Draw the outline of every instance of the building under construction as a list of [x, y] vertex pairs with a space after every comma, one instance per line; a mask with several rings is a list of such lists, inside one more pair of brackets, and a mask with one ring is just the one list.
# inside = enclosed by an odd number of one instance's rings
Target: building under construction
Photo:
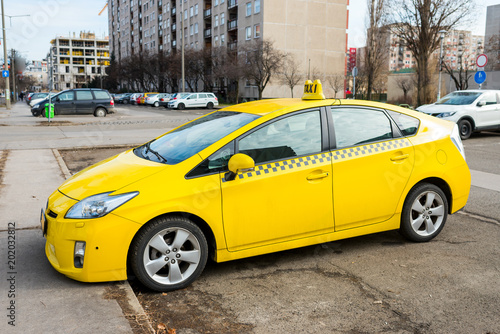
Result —
[[95, 33], [85, 32], [81, 32], [78, 36], [74, 33], [69, 37], [58, 36], [50, 42], [53, 48], [55, 62], [54, 65], [54, 90], [60, 90], [78, 88], [82, 88], [96, 77], [104, 76], [106, 72], [104, 68], [110, 64], [109, 42], [109, 38], [96, 38]]

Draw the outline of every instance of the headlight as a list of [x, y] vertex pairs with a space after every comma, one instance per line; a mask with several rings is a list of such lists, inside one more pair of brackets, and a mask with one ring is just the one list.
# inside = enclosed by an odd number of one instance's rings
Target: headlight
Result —
[[449, 117], [453, 116], [456, 112], [446, 112], [442, 113], [436, 116], [436, 117], [440, 118]]
[[65, 218], [78, 219], [89, 219], [102, 217], [125, 203], [139, 194], [139, 192], [134, 192], [117, 195], [110, 195], [111, 192], [91, 196], [84, 199], [75, 204], [66, 214]]
[[35, 106], [32, 108], [37, 109], [40, 107], [40, 104], [35, 104], [37, 105], [33, 105]]

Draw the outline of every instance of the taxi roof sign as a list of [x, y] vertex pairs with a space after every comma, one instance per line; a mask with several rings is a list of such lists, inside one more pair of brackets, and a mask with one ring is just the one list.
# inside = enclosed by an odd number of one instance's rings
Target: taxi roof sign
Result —
[[325, 99], [325, 95], [323, 93], [322, 85], [320, 81], [321, 80], [315, 80], [314, 83], [310, 80], [305, 81], [304, 89], [304, 93], [302, 97], [302, 100], [323, 100]]

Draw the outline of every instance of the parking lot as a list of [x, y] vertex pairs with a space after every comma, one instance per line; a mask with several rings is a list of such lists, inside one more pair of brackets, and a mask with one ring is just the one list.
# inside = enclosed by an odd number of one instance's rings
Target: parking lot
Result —
[[[148, 291], [132, 279], [131, 284], [154, 329], [160, 333], [173, 328], [178, 333], [436, 333], [500, 333], [500, 255], [498, 244], [500, 237], [500, 133], [481, 133], [464, 142], [468, 164], [473, 173], [473, 185], [468, 203], [464, 210], [451, 216], [440, 236], [428, 243], [410, 243], [394, 231], [313, 246], [241, 260], [217, 264], [209, 262], [203, 274], [188, 288], [163, 294]], [[182, 112], [158, 108], [118, 105], [116, 114], [105, 118], [83, 117], [58, 117], [50, 127], [44, 119], [30, 117], [28, 109], [19, 109], [18, 114], [1, 117], [0, 151], [6, 156], [10, 150], [56, 149], [70, 171], [74, 172], [132, 145], [141, 143], [207, 111], [201, 108]], [[25, 252], [43, 252], [27, 245]], [[75, 283], [79, 288], [92, 287], [92, 284]], [[38, 220], [30, 216], [26, 220]], [[18, 321], [30, 321], [21, 317]], [[33, 212], [39, 212], [40, 205]]]

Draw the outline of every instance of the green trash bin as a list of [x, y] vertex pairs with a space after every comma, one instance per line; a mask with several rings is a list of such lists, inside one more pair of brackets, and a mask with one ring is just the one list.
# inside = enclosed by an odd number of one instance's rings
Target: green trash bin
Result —
[[45, 106], [45, 117], [50, 118], [54, 118], [54, 104], [50, 104], [50, 113], [48, 109], [49, 109], [49, 103], [46, 103]]

